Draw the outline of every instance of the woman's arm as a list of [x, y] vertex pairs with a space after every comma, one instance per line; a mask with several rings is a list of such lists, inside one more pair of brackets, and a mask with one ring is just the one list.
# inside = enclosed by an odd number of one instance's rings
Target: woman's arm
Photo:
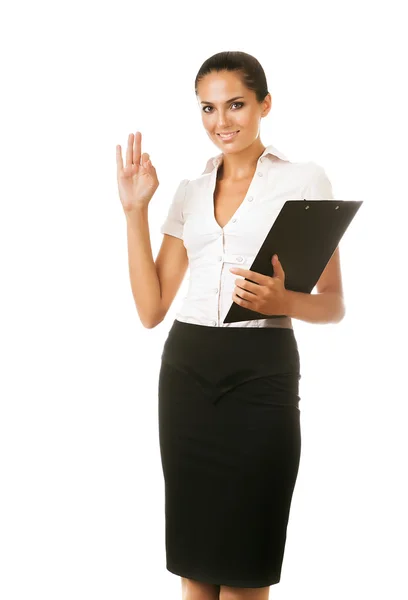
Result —
[[291, 317], [311, 323], [338, 323], [345, 317], [345, 309], [340, 262], [339, 248], [337, 248], [324, 270], [319, 280], [316, 285], [317, 290], [317, 294], [311, 294], [286, 290], [287, 298], [287, 310], [286, 314]]
[[160, 283], [152, 253], [148, 220], [148, 207], [134, 209], [130, 214], [126, 216], [128, 251], [128, 257], [129, 273], [132, 293], [140, 320], [145, 328], [150, 328], [156, 320], [156, 316], [160, 311], [161, 298], [160, 287]]
[[288, 306], [287, 315], [294, 318], [312, 323], [337, 323], [343, 319], [345, 315], [345, 307], [343, 298], [338, 293], [332, 292], [324, 292], [315, 294], [311, 294], [287, 290], [288, 298]]
[[182, 240], [169, 234], [164, 236], [156, 261], [153, 260], [148, 221], [148, 207], [132, 211], [132, 214], [127, 216], [128, 257], [130, 282], [133, 296], [139, 317], [145, 328], [152, 328], [159, 324], [165, 317], [182, 282], [188, 266], [188, 257]]

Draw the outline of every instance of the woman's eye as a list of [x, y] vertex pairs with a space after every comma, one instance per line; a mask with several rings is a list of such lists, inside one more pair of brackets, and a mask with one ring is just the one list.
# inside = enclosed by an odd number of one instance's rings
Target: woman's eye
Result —
[[[235, 105], [239, 105], [239, 109], [240, 108], [245, 104], [242, 102], [234, 102], [230, 105], [232, 106]], [[206, 111], [207, 108], [213, 109], [212, 108], [211, 106], [206, 106], [202, 109], [204, 113], [208, 113], [211, 111]]]

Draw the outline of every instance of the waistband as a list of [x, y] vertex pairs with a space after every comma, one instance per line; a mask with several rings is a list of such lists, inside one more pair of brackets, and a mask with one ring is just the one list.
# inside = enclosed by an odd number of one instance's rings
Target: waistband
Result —
[[[292, 327], [214, 327], [180, 320], [176, 318], [173, 322], [170, 330], [175, 329], [186, 332], [191, 332], [191, 334], [203, 335], [207, 335], [207, 330], [209, 336], [216, 336], [233, 337], [234, 332], [237, 332], [238, 337], [245, 332], [254, 332], [251, 336], [260, 335], [268, 335], [267, 333], [259, 334], [255, 332], [266, 331], [278, 331], [291, 332], [283, 335], [294, 337], [294, 331]], [[274, 335], [273, 333], [269, 333], [269, 335]]]
[[294, 330], [290, 328], [231, 328], [213, 327], [183, 322], [175, 319], [169, 331], [164, 347], [163, 356], [183, 357], [183, 360], [197, 361], [202, 359], [207, 361], [208, 355], [212, 361], [217, 360], [227, 361], [235, 360], [237, 365], [254, 362], [272, 362], [276, 361], [281, 362], [292, 362], [294, 355], [298, 361], [298, 348]]

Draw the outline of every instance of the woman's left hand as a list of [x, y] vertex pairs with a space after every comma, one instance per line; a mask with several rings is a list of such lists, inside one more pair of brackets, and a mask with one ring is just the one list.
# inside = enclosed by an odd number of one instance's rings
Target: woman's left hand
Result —
[[236, 288], [235, 286], [232, 298], [234, 302], [248, 309], [267, 315], [287, 315], [289, 302], [288, 296], [288, 292], [285, 287], [285, 274], [277, 255], [273, 255], [272, 262], [275, 276], [271, 277], [253, 271], [241, 268], [231, 268], [230, 271], [251, 280], [239, 279], [235, 280]]

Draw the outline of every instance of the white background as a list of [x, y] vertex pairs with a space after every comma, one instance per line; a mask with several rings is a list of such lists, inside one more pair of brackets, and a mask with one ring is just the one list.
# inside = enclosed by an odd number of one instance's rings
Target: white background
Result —
[[161, 182], [148, 210], [154, 257], [161, 243], [160, 227], [180, 179], [199, 177], [209, 157], [220, 153], [204, 132], [194, 92], [195, 75], [206, 58], [223, 50], [241, 50], [257, 56], [265, 71], [274, 106], [261, 126], [261, 140], [278, 148], [292, 160], [314, 160], [326, 168], [336, 199], [365, 201], [340, 245], [347, 315], [340, 324], [320, 325], [294, 320], [301, 359], [302, 457], [293, 499], [281, 582], [271, 588], [271, 599], [355, 600], [363, 598], [406, 599], [407, 525], [406, 514], [407, 410], [406, 365], [407, 151], [406, 26], [402, 18], [402, 2], [204, 2], [156, 4], [133, 2], [98, 3], [81, 1], [68, 4], [45, 2], [15, 4], [4, 13], [1, 26], [2, 74], [0, 220], [1, 265], [0, 564], [0, 595], [4, 600], [181, 599], [180, 578], [165, 570], [164, 529], [164, 491], [158, 443], [157, 383], [162, 347], [184, 293], [183, 285], [163, 323], [153, 330], [144, 329], [137, 316], [128, 278], [126, 224], [117, 191], [115, 145], [125, 151], [128, 133], [140, 130]]

